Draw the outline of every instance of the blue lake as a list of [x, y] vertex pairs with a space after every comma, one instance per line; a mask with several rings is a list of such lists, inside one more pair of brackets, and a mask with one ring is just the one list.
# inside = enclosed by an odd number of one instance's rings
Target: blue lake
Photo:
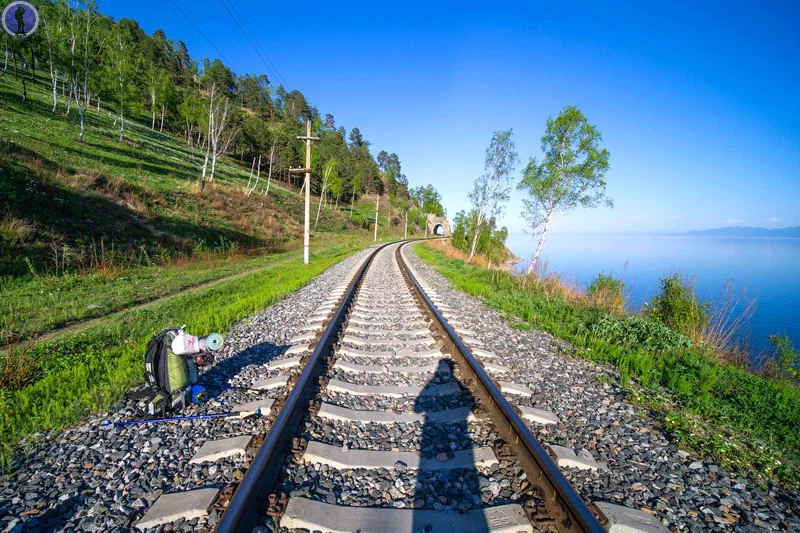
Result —
[[[601, 272], [622, 275], [629, 293], [629, 308], [637, 310], [659, 292], [659, 279], [675, 271], [687, 277], [696, 277], [696, 290], [699, 297], [718, 301], [723, 298], [725, 281], [733, 279], [738, 290], [746, 287], [747, 298], [757, 300], [757, 309], [749, 326], [754, 356], [770, 349], [768, 335], [779, 333], [788, 333], [796, 346], [800, 349], [800, 239], [605, 235], [563, 235], [549, 235], [542, 252], [542, 259], [547, 261], [548, 271], [555, 272], [583, 287]], [[513, 234], [508, 237], [507, 247], [524, 260], [516, 266], [521, 271], [526, 267], [536, 246], [534, 238], [526, 234]]]

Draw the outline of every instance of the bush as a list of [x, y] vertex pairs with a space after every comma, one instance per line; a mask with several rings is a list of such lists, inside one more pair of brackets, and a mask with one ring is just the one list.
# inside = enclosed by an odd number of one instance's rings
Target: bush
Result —
[[626, 301], [624, 294], [624, 284], [622, 280], [614, 278], [612, 274], [604, 274], [602, 272], [588, 284], [586, 295], [593, 304], [600, 306], [612, 313], [620, 315], [624, 313]]
[[710, 303], [698, 300], [695, 293], [693, 282], [681, 278], [679, 274], [674, 274], [661, 280], [661, 292], [651, 302], [646, 314], [648, 318], [660, 322], [671, 329], [684, 334], [695, 340], [699, 339], [710, 323]]
[[670, 329], [663, 324], [649, 320], [637, 315], [633, 315], [620, 320], [608, 316], [602, 317], [592, 324], [589, 329], [592, 334], [612, 344], [618, 344], [647, 351], [661, 352], [674, 349], [692, 347], [692, 341], [687, 337]]
[[785, 334], [783, 335], [769, 335], [769, 341], [776, 350], [776, 358], [775, 363], [777, 367], [777, 373], [781, 376], [793, 380], [800, 380], [800, 352], [795, 349], [789, 336]]

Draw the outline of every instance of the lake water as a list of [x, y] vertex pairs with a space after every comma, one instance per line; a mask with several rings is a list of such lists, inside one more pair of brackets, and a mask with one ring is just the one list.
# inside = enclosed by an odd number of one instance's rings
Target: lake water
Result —
[[[567, 279], [577, 281], [583, 288], [601, 271], [619, 276], [624, 270], [623, 278], [629, 291], [629, 308], [637, 310], [659, 292], [659, 278], [676, 272], [689, 277], [696, 276], [696, 288], [698, 296], [716, 301], [723, 297], [725, 280], [734, 279], [737, 288], [746, 288], [746, 296], [757, 300], [757, 310], [750, 324], [752, 346], [754, 355], [769, 349], [768, 335], [779, 333], [789, 333], [796, 347], [800, 348], [800, 239], [692, 237], [677, 236], [565, 235], [549, 235], [541, 256], [548, 264], [548, 270], [558, 272]], [[526, 234], [511, 234], [506, 245], [516, 255], [524, 259], [516, 268], [523, 271], [536, 248], [534, 238]]]

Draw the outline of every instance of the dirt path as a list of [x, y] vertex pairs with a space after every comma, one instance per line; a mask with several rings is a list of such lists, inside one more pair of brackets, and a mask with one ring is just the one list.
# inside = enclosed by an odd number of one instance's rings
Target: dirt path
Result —
[[264, 265], [221, 277], [214, 280], [190, 286], [175, 292], [114, 311], [98, 317], [72, 322], [22, 341], [8, 344], [0, 350], [0, 354], [17, 349], [25, 349], [35, 343], [47, 341], [62, 335], [82, 331], [97, 324], [102, 320], [152, 305], [189, 293], [215, 286], [217, 284], [274, 267], [300, 257], [302, 253], [298, 251], [290, 256]]

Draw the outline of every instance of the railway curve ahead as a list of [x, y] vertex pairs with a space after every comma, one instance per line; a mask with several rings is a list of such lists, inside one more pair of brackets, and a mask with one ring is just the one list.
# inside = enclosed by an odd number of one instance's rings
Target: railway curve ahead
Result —
[[230, 501], [217, 527], [217, 532], [262, 531], [279, 525], [282, 530], [389, 532], [434, 531], [604, 531], [605, 516], [576, 493], [543, 446], [535, 440], [522, 417], [545, 416], [534, 409], [515, 406], [501, 376], [510, 370], [491, 361], [492, 353], [479, 347], [465, 324], [444, 318], [448, 307], [436, 304], [438, 295], [423, 284], [404, 259], [406, 243], [392, 243], [379, 248], [363, 262], [341, 295], [328, 299], [293, 339], [297, 344], [286, 356], [301, 355], [304, 366], [248, 471]]

